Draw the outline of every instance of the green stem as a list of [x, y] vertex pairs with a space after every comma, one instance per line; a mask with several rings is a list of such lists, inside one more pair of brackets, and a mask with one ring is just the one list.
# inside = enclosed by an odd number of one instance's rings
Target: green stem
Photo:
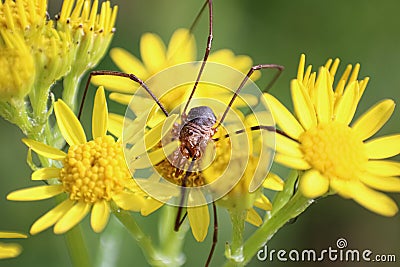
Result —
[[297, 182], [299, 176], [299, 172], [296, 170], [292, 170], [289, 174], [285, 182], [285, 185], [282, 191], [279, 191], [276, 195], [273, 201], [273, 208], [271, 212], [271, 215], [273, 215], [283, 207], [287, 204], [287, 203], [293, 196], [295, 190], [295, 186]]
[[112, 211], [116, 217], [126, 228], [132, 236], [138, 243], [148, 263], [153, 266], [161, 266], [165, 267], [169, 266], [167, 261], [164, 260], [162, 256], [155, 248], [150, 237], [145, 234], [141, 229], [129, 212], [124, 210], [119, 209], [113, 206]]
[[117, 266], [120, 261], [120, 258], [124, 256], [122, 253], [123, 242], [121, 242], [126, 234], [126, 229], [114, 216], [110, 216], [107, 226], [100, 236], [100, 241], [96, 253], [95, 264], [94, 266], [98, 267]]
[[87, 267], [92, 266], [89, 258], [87, 248], [86, 248], [82, 233], [81, 227], [78, 224], [77, 226], [68, 231], [65, 235], [65, 239], [67, 244], [68, 249], [72, 264], [72, 266], [77, 267]]
[[168, 205], [164, 205], [159, 222], [160, 249], [160, 253], [162, 253], [163, 257], [169, 261], [171, 266], [182, 266], [185, 261], [185, 257], [183, 253], [182, 254], [182, 249], [187, 231], [189, 230], [188, 224], [182, 224], [178, 232], [174, 231], [174, 226], [177, 212], [176, 208]]
[[[250, 238], [245, 242], [244, 249], [244, 259], [243, 264], [246, 265], [260, 249], [264, 245], [269, 241], [278, 230], [286, 224], [289, 220], [298, 216], [314, 201], [311, 199], [305, 198], [298, 190], [291, 200], [283, 207], [279, 210], [267, 221], [258, 229], [254, 232]], [[231, 266], [229, 263], [224, 266]]]
[[229, 209], [230, 216], [232, 225], [232, 240], [229, 251], [227, 254], [228, 258], [232, 263], [232, 264], [236, 266], [240, 266], [244, 259], [243, 250], [243, 241], [245, 222], [247, 211], [245, 210]]
[[77, 95], [79, 91], [80, 81], [84, 74], [85, 73], [79, 73], [71, 72], [66, 76], [64, 77], [63, 82], [63, 93], [62, 98], [63, 100], [71, 109], [75, 114], [77, 111]]

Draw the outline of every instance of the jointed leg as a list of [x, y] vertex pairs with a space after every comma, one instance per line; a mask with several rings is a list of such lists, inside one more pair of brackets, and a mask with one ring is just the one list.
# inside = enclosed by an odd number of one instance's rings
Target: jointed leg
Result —
[[104, 75], [113, 76], [117, 76], [127, 78], [131, 80], [140, 84], [148, 93], [157, 104], [166, 116], [170, 116], [166, 110], [159, 100], [148, 87], [142, 80], [133, 74], [129, 74], [121, 72], [116, 71], [112, 71], [102, 70], [100, 71], [92, 71], [90, 74], [85, 87], [84, 93], [80, 107], [78, 115], [78, 119], [80, 118], [83, 108], [84, 103], [88, 89], [92, 76], [100, 76]]
[[207, 0], [207, 1], [209, 8], [209, 34], [208, 36], [206, 48], [203, 60], [198, 74], [193, 88], [188, 100], [187, 101], [182, 114], [186, 114], [187, 109], [192, 98], [197, 88], [200, 78], [202, 74], [208, 58], [211, 48], [213, 36], [213, 28], [212, 24], [213, 18], [212, 0]]
[[234, 94], [226, 109], [221, 118], [216, 128], [218, 128], [222, 123], [227, 115], [228, 112], [239, 93], [253, 73], [257, 70], [266, 69], [276, 69], [279, 71], [278, 72], [268, 86], [269, 87], [271, 87], [273, 82], [277, 81], [276, 80], [284, 69], [284, 67], [280, 65], [272, 64], [260, 64], [262, 65], [258, 65], [251, 67], [251, 68], [239, 86], [234, 93]]

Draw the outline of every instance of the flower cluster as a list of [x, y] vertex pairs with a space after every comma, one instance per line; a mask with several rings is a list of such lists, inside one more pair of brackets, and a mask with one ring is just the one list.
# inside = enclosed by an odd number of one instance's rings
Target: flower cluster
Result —
[[[47, 1], [38, 0], [32, 1], [19, 0], [15, 1], [7, 1], [0, 5], [0, 72], [2, 79], [0, 83], [0, 115], [20, 127], [27, 136], [37, 136], [41, 134], [53, 107], [48, 105], [50, 89], [57, 80], [65, 76], [64, 83], [63, 98], [69, 105], [74, 106], [80, 77], [89, 69], [94, 67], [104, 55], [112, 38], [114, 32], [113, 28], [116, 19], [117, 7], [111, 8], [109, 1], [102, 3], [100, 14], [97, 13], [98, 1], [94, 1], [92, 6], [89, 0], [76, 2], [75, 0], [64, 1], [58, 21], [49, 19], [46, 12], [47, 6]], [[27, 95], [29, 102], [23, 100]], [[30, 120], [35, 121], [33, 125], [29, 123]]]

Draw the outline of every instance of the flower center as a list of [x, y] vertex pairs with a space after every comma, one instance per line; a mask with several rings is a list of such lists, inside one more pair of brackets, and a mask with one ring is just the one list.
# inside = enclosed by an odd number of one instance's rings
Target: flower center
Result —
[[329, 122], [331, 123], [322, 124], [310, 129], [302, 134], [299, 139], [301, 150], [303, 151], [305, 160], [314, 168], [318, 170], [322, 174], [328, 178], [335, 178], [350, 179], [355, 177], [365, 169], [365, 164], [368, 159], [363, 142], [355, 133], [351, 128], [346, 125], [336, 122]]
[[126, 183], [131, 177], [125, 162], [121, 145], [115, 142], [112, 136], [104, 136], [80, 145], [71, 146], [64, 161], [64, 166], [61, 170], [60, 176], [64, 187], [64, 190], [70, 194], [70, 199], [75, 200], [82, 200], [88, 203], [93, 203], [100, 200], [110, 200], [114, 194], [122, 191]]

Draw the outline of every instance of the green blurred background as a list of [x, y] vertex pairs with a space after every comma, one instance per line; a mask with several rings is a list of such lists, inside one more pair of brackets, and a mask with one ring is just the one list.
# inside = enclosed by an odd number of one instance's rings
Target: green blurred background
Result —
[[[277, 63], [285, 66], [285, 71], [271, 92], [290, 107], [289, 82], [296, 74], [298, 60], [301, 53], [307, 54], [307, 64], [313, 64], [315, 69], [331, 57], [339, 57], [342, 61], [338, 74], [342, 72], [347, 64], [361, 63], [360, 78], [368, 75], [371, 79], [358, 110], [357, 117], [371, 105], [383, 98], [391, 98], [398, 102], [400, 98], [400, 21], [399, 17], [400, 5], [399, 0], [351, 0], [322, 1], [318, 0], [299, 1], [229, 0], [214, 0], [214, 35], [213, 50], [224, 48], [232, 49], [236, 54], [246, 54], [252, 57], [255, 63]], [[260, 262], [254, 259], [249, 266], [400, 266], [400, 216], [385, 218], [368, 211], [351, 201], [333, 196], [316, 202], [294, 223], [286, 226], [274, 236], [269, 245], [269, 249], [299, 249], [312, 248], [318, 251], [330, 247], [336, 248], [336, 240], [341, 237], [347, 239], [349, 249], [369, 249], [378, 254], [396, 254], [397, 263], [362, 263], [330, 262], [318, 263]], [[204, 1], [173, 0], [121, 1], [111, 1], [120, 7], [117, 22], [117, 30], [112, 45], [124, 48], [139, 56], [139, 37], [148, 31], [157, 33], [167, 42], [174, 30], [180, 27], [189, 27]], [[27, 231], [34, 220], [55, 204], [50, 200], [28, 203], [14, 203], [5, 201], [5, 195], [15, 189], [39, 184], [28, 181], [31, 172], [25, 161], [27, 150], [20, 140], [23, 136], [17, 128], [0, 118], [0, 165], [1, 177], [0, 182], [1, 210], [0, 229]], [[55, 236], [50, 229], [43, 233], [20, 242], [24, 248], [23, 254], [15, 259], [0, 261], [0, 266], [71, 266], [63, 236]], [[87, 217], [81, 224], [87, 232], [91, 256], [95, 258], [96, 247], [108, 245], [111, 251], [120, 252], [97, 266], [147, 266], [139, 248], [126, 233], [118, 237], [119, 244], [107, 243], [89, 230], [89, 221]], [[189, 233], [184, 247], [187, 257], [187, 266], [203, 266], [211, 244], [211, 233], [203, 243], [197, 243]], [[220, 209], [219, 213], [220, 225], [219, 242], [211, 266], [220, 266], [224, 260], [223, 253], [225, 241], [230, 241], [230, 225], [226, 212]], [[198, 59], [202, 58], [207, 34], [207, 14], [205, 13], [195, 31], [198, 47]], [[400, 112], [397, 108], [395, 113], [378, 135], [400, 132]], [[144, 220], [138, 216], [139, 223], [144, 224], [146, 229], [153, 229], [156, 234], [157, 213]], [[53, 17], [60, 8], [61, 1], [49, 0], [49, 13]], [[107, 55], [97, 69], [117, 70]], [[266, 84], [271, 74], [265, 74], [257, 83], [262, 87]], [[122, 112], [122, 108], [115, 104], [110, 104], [111, 111]], [[400, 204], [400, 195], [391, 194]], [[248, 224], [248, 233], [256, 229]], [[89, 122], [90, 115], [84, 117], [85, 124]], [[93, 89], [88, 99], [93, 99]], [[90, 105], [84, 110], [90, 111]]]

